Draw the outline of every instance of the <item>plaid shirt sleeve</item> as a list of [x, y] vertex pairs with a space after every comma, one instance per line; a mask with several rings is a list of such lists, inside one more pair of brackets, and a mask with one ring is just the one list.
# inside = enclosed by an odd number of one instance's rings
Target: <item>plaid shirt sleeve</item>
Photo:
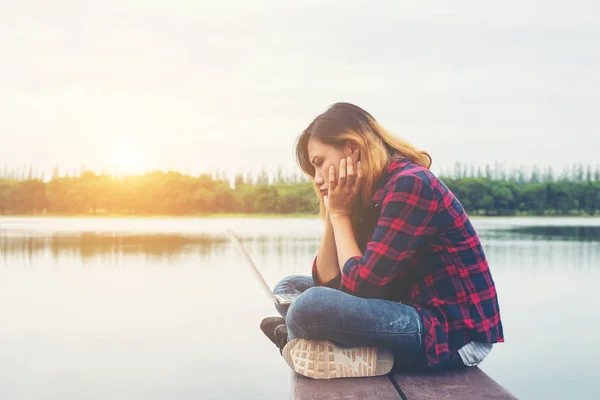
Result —
[[382, 210], [373, 234], [362, 257], [352, 257], [345, 262], [342, 272], [341, 290], [350, 294], [365, 298], [383, 298], [391, 282], [395, 279], [403, 277], [411, 265], [411, 258], [423, 243], [437, 231], [436, 222], [436, 216], [440, 203], [432, 185], [431, 179], [426, 174], [415, 173], [407, 175], [399, 175], [390, 180], [384, 189], [381, 206]]

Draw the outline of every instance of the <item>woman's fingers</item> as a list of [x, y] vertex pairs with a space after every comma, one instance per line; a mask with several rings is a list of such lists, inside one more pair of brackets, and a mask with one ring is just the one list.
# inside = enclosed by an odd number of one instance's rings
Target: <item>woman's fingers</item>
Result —
[[355, 165], [351, 157], [340, 159], [338, 176], [336, 179], [335, 165], [331, 165], [329, 169], [329, 193], [337, 189], [343, 190], [344, 188], [348, 188], [348, 190], [358, 190], [363, 179], [362, 172], [360, 165], [360, 161]]
[[330, 192], [336, 189], [337, 182], [336, 181], [335, 170], [335, 166], [333, 165], [331, 165], [329, 169], [329, 186], [328, 188], [329, 192]]
[[347, 157], [347, 173], [346, 184], [351, 188], [353, 187], [355, 180], [355, 174], [353, 162], [351, 157]]
[[346, 161], [345, 159], [341, 159], [340, 161], [339, 174], [339, 185], [342, 189], [343, 188], [346, 182]]
[[360, 190], [361, 185], [363, 180], [363, 173], [360, 160], [357, 162], [356, 171], [356, 177], [354, 187], [357, 189], [355, 190]]

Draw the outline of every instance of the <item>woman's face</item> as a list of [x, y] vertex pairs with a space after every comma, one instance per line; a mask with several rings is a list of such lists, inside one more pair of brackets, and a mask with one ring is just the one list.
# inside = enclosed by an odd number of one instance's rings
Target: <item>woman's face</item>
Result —
[[342, 149], [337, 148], [331, 145], [324, 144], [317, 140], [310, 138], [307, 146], [309, 159], [315, 170], [315, 177], [314, 182], [321, 192], [321, 195], [326, 195], [329, 183], [329, 167], [334, 164], [336, 172], [336, 179], [339, 175], [339, 167], [341, 159], [351, 156], [355, 166], [358, 159], [359, 152], [357, 146], [353, 143], [348, 142]]

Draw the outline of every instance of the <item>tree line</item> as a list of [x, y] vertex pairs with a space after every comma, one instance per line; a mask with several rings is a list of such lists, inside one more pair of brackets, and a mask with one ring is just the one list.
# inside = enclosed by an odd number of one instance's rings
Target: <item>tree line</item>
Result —
[[[135, 215], [192, 215], [234, 213], [317, 214], [318, 204], [311, 182], [300, 173], [284, 174], [281, 167], [273, 177], [262, 171], [256, 175], [239, 173], [232, 179], [220, 172], [195, 176], [174, 171], [155, 171], [140, 175], [124, 176], [86, 171], [61, 175], [56, 168], [50, 180], [46, 181], [30, 168], [19, 168], [19, 174], [5, 168], [0, 177], [0, 214], [112, 214]], [[594, 215], [600, 212], [600, 168], [578, 165], [566, 169], [557, 176], [551, 168], [542, 169], [535, 167], [526, 173], [524, 168], [508, 170], [494, 166], [478, 167], [457, 163], [453, 168], [440, 174], [443, 181], [457, 196], [470, 215]]]

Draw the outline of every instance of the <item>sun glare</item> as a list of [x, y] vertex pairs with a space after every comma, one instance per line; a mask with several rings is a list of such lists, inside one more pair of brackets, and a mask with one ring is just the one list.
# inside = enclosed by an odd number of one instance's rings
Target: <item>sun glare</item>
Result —
[[142, 155], [140, 150], [131, 144], [120, 144], [115, 150], [113, 156], [113, 164], [119, 173], [128, 174], [139, 174], [144, 172], [143, 169]]

